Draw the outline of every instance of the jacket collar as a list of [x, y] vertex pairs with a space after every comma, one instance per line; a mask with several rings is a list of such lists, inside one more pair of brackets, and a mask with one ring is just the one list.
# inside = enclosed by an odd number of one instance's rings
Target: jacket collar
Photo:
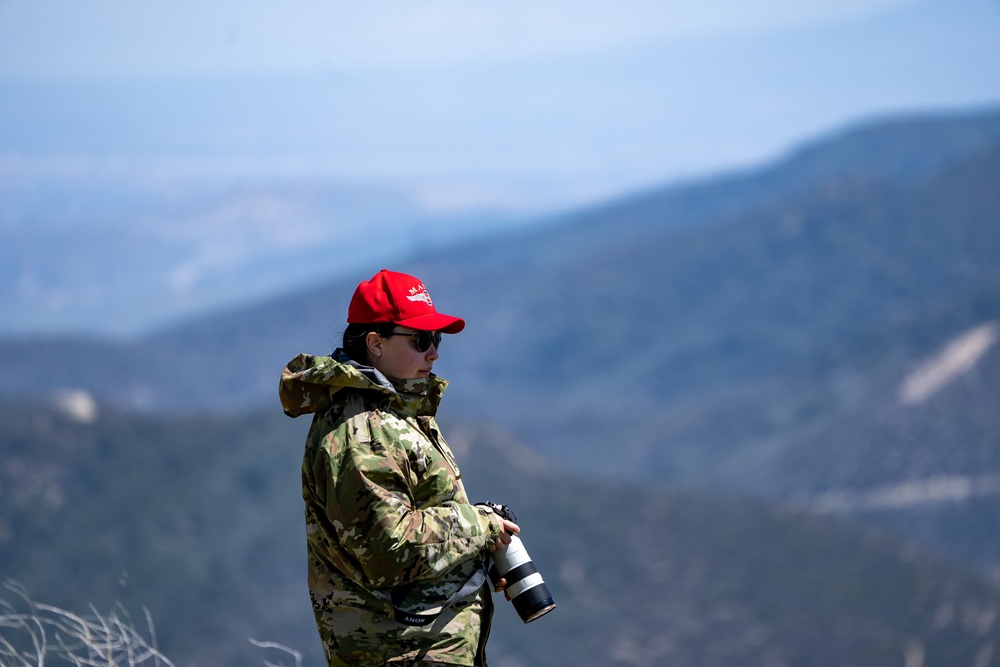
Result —
[[334, 353], [333, 360], [353, 368], [367, 379], [380, 390], [394, 394], [394, 398], [405, 413], [417, 416], [434, 416], [439, 405], [444, 392], [448, 385], [447, 381], [433, 374], [426, 378], [404, 379], [389, 379], [374, 367], [361, 364], [347, 356], [339, 347]]

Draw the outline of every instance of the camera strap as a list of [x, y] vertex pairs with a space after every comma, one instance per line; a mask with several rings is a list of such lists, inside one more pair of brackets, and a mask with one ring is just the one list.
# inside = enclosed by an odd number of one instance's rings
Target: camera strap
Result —
[[482, 565], [476, 569], [463, 586], [432, 612], [407, 612], [398, 606], [412, 588], [413, 584], [393, 588], [390, 594], [395, 620], [400, 623], [411, 626], [425, 626], [430, 624], [442, 614], [446, 609], [459, 600], [475, 592], [484, 584], [487, 574], [488, 560], [484, 559]]

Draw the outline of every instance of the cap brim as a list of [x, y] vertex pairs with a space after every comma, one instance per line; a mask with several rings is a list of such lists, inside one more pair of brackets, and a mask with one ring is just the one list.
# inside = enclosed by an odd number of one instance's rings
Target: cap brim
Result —
[[465, 326], [465, 322], [463, 319], [439, 313], [428, 313], [403, 320], [399, 320], [394, 323], [419, 330], [434, 331], [441, 331], [442, 333], [453, 334], [461, 332]]

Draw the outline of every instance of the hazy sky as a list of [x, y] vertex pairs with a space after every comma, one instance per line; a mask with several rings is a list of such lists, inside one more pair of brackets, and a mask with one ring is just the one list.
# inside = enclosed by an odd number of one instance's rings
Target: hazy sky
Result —
[[[296, 73], [327, 66], [365, 71], [497, 64], [606, 53], [641, 42], [720, 40], [743, 35], [760, 35], [861, 20], [919, 4], [918, 0], [844, 0], [834, 3], [811, 0], [702, 0], [699, 4], [674, 0], [630, 0], [611, 2], [551, 1], [457, 2], [452, 0], [392, 1], [367, 4], [323, 1], [262, 2], [258, 0], [219, 0], [209, 3], [186, 0], [98, 1], [83, 3], [73, 0], [7, 0], [0, 9], [0, 74], [19, 76], [124, 76], [162, 74]], [[951, 1], [952, 9], [962, 11], [962, 2]]]
[[543, 221], [561, 212], [647, 188], [775, 160], [798, 145], [875, 116], [1000, 105], [1000, 0], [614, 0], [385, 1], [381, 2], [214, 0], [0, 0], [0, 263], [16, 281], [15, 291], [0, 291], [0, 330], [138, 331], [153, 323], [354, 270], [351, 260], [365, 271], [466, 234]]
[[[449, 0], [365, 3], [302, 0], [282, 3], [251, 1], [0, 0], [0, 82], [8, 82], [0, 110], [0, 160], [35, 169], [124, 164], [129, 172], [160, 168], [316, 174], [397, 184], [410, 188], [430, 207], [453, 208], [492, 202], [533, 207], [585, 202], [677, 178], [769, 159], [803, 139], [876, 114], [1000, 103], [1000, 2], [993, 0], [706, 0], [696, 3], [673, 0], [456, 2]], [[49, 86], [45, 95], [30, 86]]]

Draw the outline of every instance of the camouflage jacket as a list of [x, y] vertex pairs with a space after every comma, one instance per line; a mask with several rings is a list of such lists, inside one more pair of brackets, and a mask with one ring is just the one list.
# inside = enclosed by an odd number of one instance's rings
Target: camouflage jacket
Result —
[[435, 377], [391, 382], [373, 368], [358, 365], [338, 350], [333, 357], [299, 355], [283, 369], [279, 392], [283, 408], [288, 416], [314, 415], [306, 443], [302, 469], [302, 492], [305, 503], [309, 590], [329, 666], [380, 666], [391, 660], [424, 660], [466, 665], [485, 665], [484, 648], [493, 608], [490, 591], [485, 587], [448, 607], [431, 625], [416, 627], [395, 622], [391, 597], [395, 590], [399, 607], [411, 613], [434, 609], [456, 592], [482, 563], [486, 547], [502, 531], [496, 515], [469, 503], [453, 454], [440, 433], [434, 416], [447, 382]]

